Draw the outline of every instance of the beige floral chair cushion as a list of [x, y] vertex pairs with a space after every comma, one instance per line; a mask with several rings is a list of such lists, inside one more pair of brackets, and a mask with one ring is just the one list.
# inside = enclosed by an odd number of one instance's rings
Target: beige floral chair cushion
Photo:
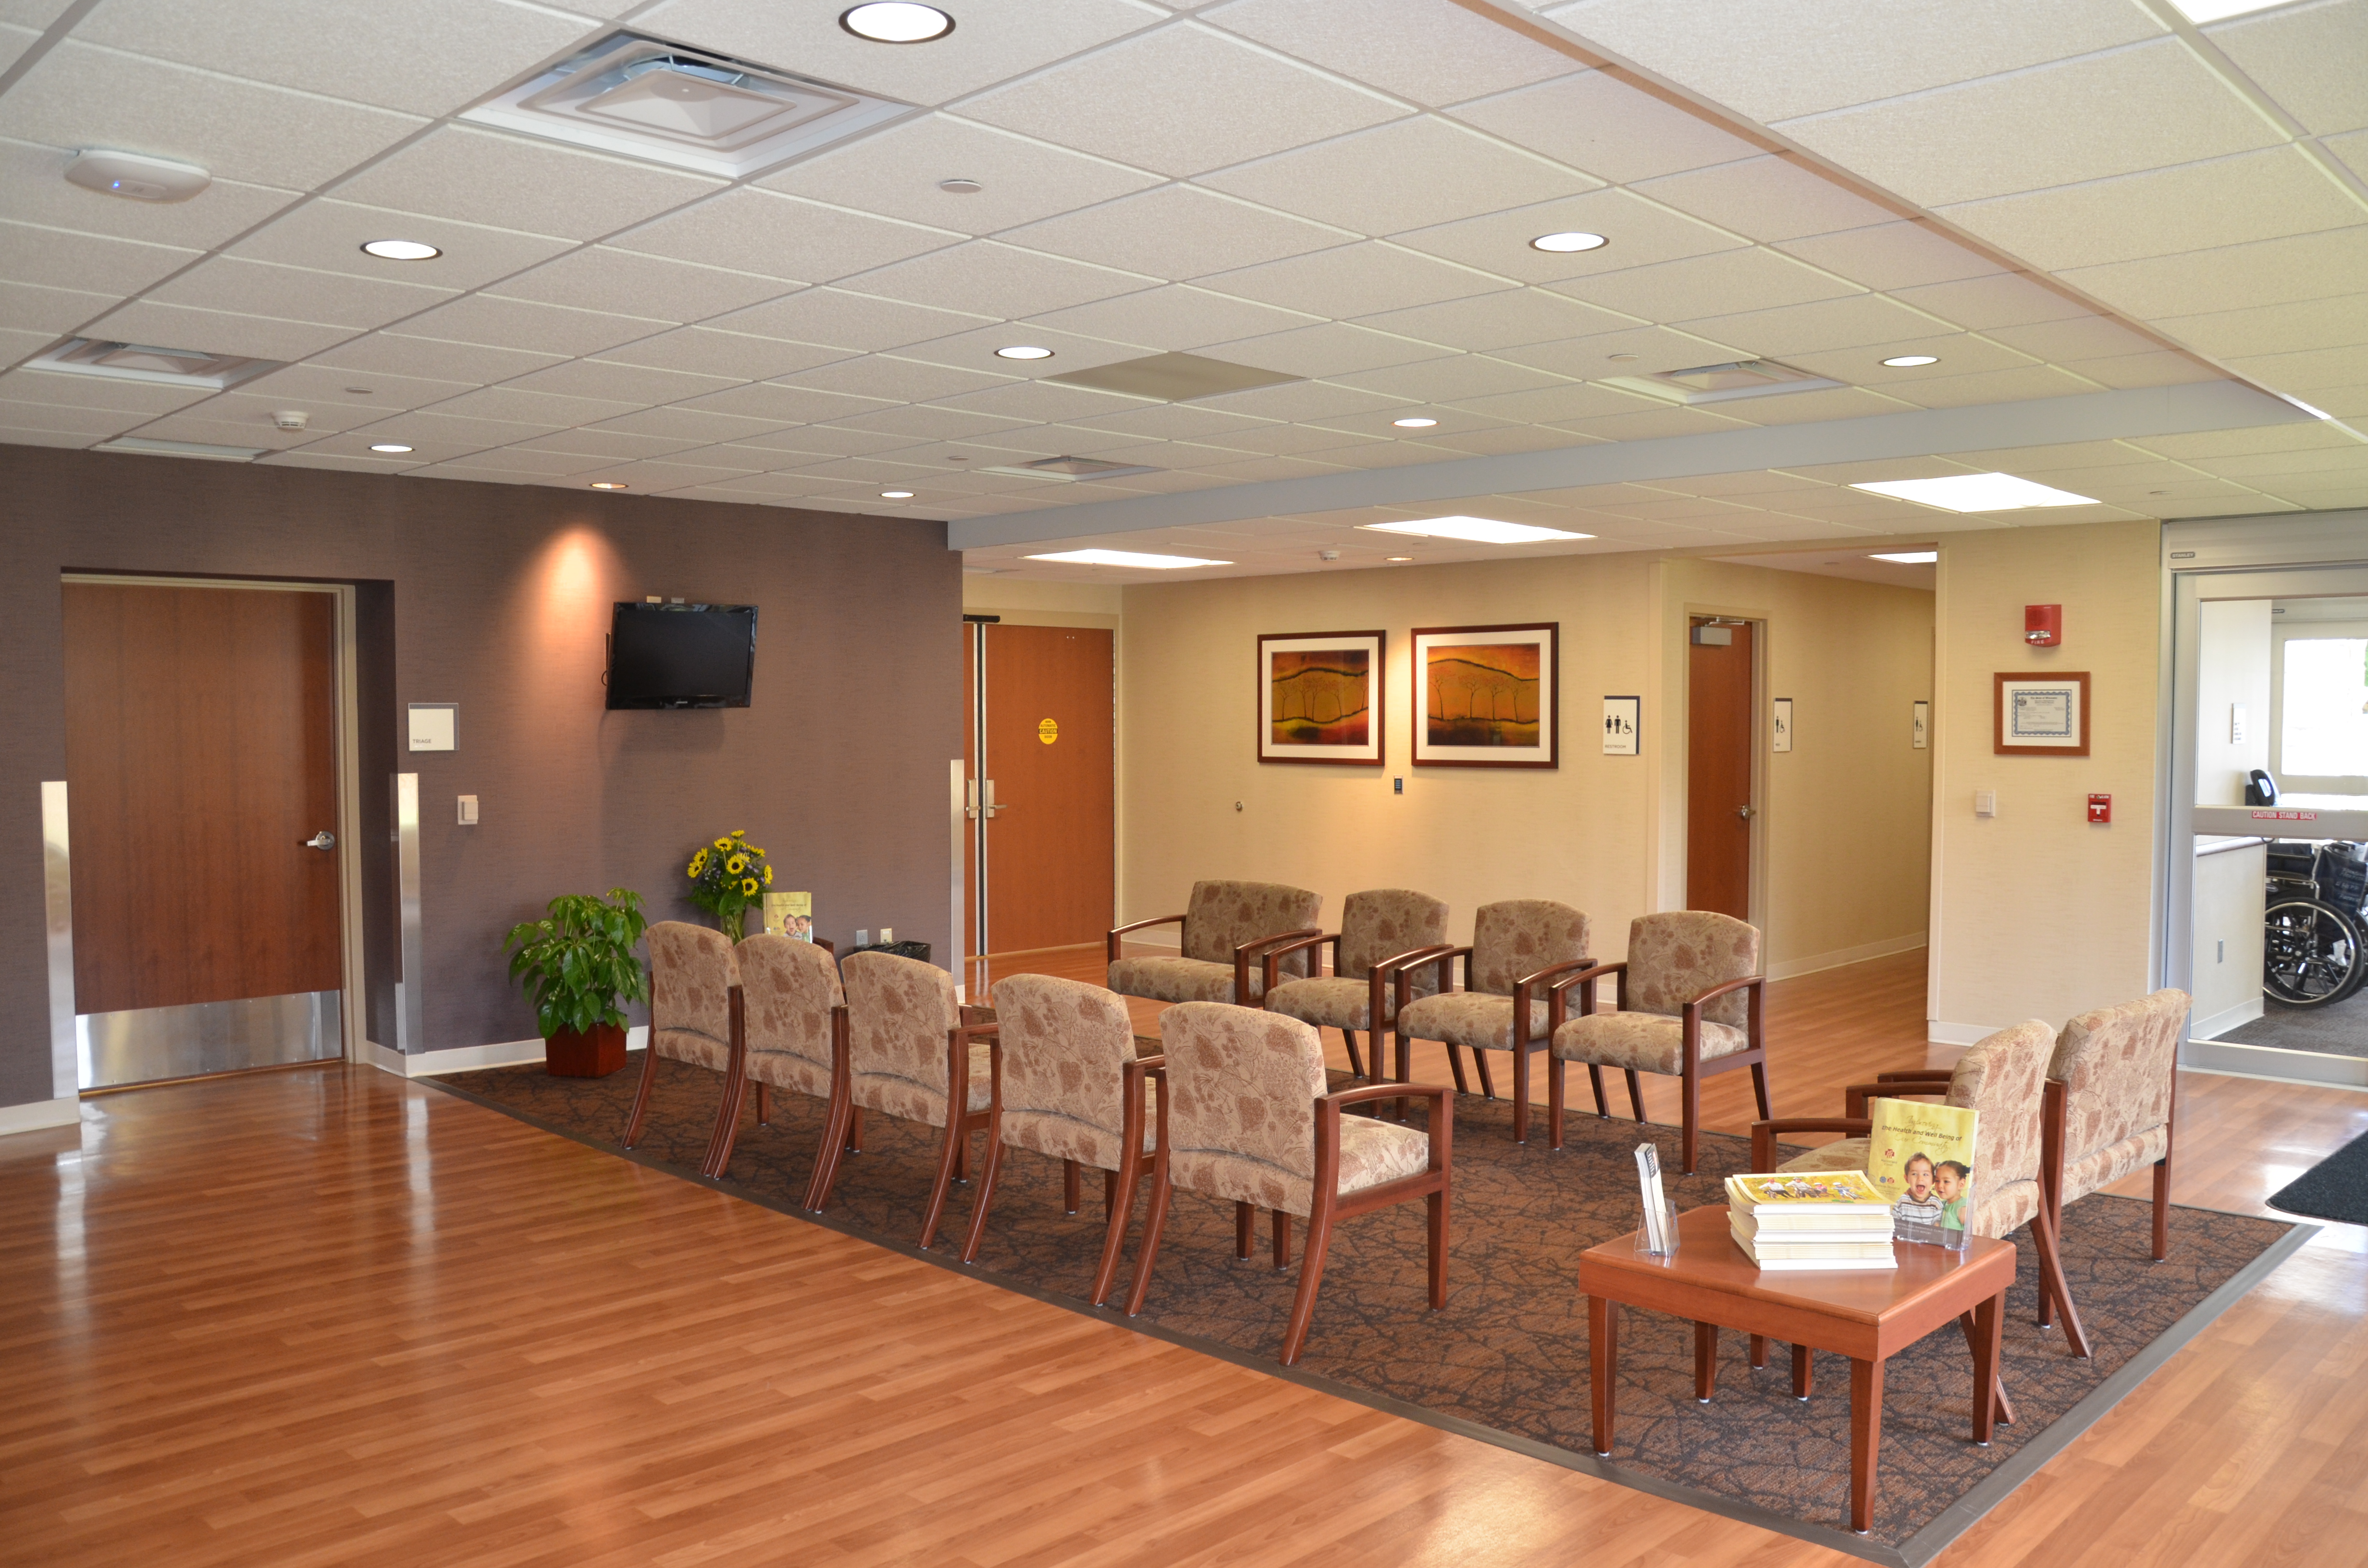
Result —
[[[946, 1125], [948, 1039], [960, 1021], [954, 981], [948, 971], [916, 960], [880, 952], [851, 953], [841, 965], [849, 1016], [850, 1092], [853, 1104], [939, 1128]], [[984, 1111], [993, 1103], [990, 1048], [982, 1040], [969, 1049], [967, 1112]]]
[[[1002, 1140], [1008, 1144], [1110, 1172], [1118, 1169], [1123, 1151], [1123, 1073], [1136, 1053], [1125, 1003], [1107, 989], [1071, 980], [1033, 974], [1011, 976], [995, 984], [993, 994], [1004, 1052]], [[1156, 1131], [1145, 1125], [1145, 1149], [1156, 1141]]]
[[[1632, 921], [1622, 1011], [1570, 1017], [1554, 1034], [1554, 1053], [1565, 1061], [1678, 1076], [1683, 1073], [1682, 1010], [1707, 989], [1759, 972], [1760, 933], [1747, 923], [1712, 911], [1678, 911], [1647, 915]], [[1748, 1051], [1747, 994], [1736, 991], [1703, 1006], [1698, 1059], [1707, 1062]]]
[[[1473, 949], [1468, 968], [1469, 990], [1410, 1000], [1399, 1023], [1400, 1032], [1412, 1039], [1440, 1040], [1453, 1045], [1509, 1051], [1513, 1047], [1513, 993], [1520, 979], [1554, 964], [1588, 958], [1591, 923], [1584, 913], [1558, 902], [1518, 899], [1484, 905], [1476, 912]], [[1548, 1004], [1533, 1000], [1527, 1039], [1543, 1040], [1549, 1020]]]
[[[1353, 892], [1345, 902], [1335, 975], [1280, 983], [1266, 1002], [1268, 1008], [1317, 1026], [1360, 1031], [1372, 1028], [1370, 976], [1375, 964], [1404, 952], [1445, 944], [1450, 908], [1444, 902], [1413, 891], [1391, 889]], [[1436, 968], [1427, 968], [1410, 976], [1410, 995], [1428, 996], [1436, 991]], [[1384, 987], [1383, 1028], [1395, 1013], [1395, 987]]]
[[[1304, 1217], [1313, 1212], [1315, 1101], [1327, 1091], [1320, 1039], [1312, 1026], [1277, 1014], [1210, 1003], [1189, 1003], [1168, 1008], [1160, 1016], [1168, 1085], [1169, 1172], [1176, 1187]], [[1342, 1118], [1338, 1192], [1348, 1194], [1429, 1169], [1429, 1137], [1420, 1131], [1372, 1119]]]
[[[1554, 1035], [1553, 1051], [1557, 1057], [1590, 1064], [1670, 1075], [1683, 1074], [1682, 1021], [1655, 1014], [1626, 1012], [1569, 1017]], [[1706, 1062], [1748, 1051], [1749, 1039], [1744, 1028], [1705, 1020], [1700, 1028], [1698, 1056]]]
[[821, 1098], [829, 1096], [832, 1068], [832, 1010], [845, 1005], [845, 994], [832, 954], [814, 944], [770, 932], [746, 937], [734, 951], [744, 986], [746, 1069], [750, 1078]]
[[[1317, 926], [1322, 903], [1321, 894], [1285, 885], [1248, 881], [1206, 881], [1194, 883], [1182, 927], [1178, 958], [1120, 958], [1109, 966], [1109, 988], [1122, 994], [1172, 1002], [1234, 1002], [1234, 951], [1242, 943]], [[1282, 961], [1281, 972], [1296, 978], [1309, 974], [1308, 953], [1301, 952]], [[1254, 963], [1249, 971], [1253, 1002], [1263, 990], [1262, 971]]]
[[741, 980], [732, 945], [720, 931], [682, 922], [664, 921], [648, 926], [645, 935], [650, 963], [654, 1000], [651, 1047], [658, 1055], [724, 1072], [730, 1061], [729, 988]]
[[2164, 1158], [2169, 1150], [2172, 1088], [2179, 1044], [2192, 1002], [2187, 993], [2168, 987], [2136, 1001], [2084, 1013], [2070, 1019], [2057, 1038], [2047, 1076], [2066, 1085], [2063, 1200], [2069, 1202]]

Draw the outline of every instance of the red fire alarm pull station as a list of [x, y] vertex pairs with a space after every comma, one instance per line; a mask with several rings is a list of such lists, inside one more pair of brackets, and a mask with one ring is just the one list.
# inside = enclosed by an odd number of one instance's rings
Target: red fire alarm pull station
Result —
[[2061, 605], [2026, 605], [2026, 642], [2032, 646], [2058, 646], [2062, 641], [2062, 615]]
[[2092, 793], [2088, 796], [2088, 820], [2090, 824], [2110, 824], [2112, 818], [2112, 798], [2111, 794]]

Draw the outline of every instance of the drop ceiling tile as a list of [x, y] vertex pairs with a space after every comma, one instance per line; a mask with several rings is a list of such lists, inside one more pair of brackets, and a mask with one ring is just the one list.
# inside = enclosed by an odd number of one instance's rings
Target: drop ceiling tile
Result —
[[1537, 450], [1561, 449], [1598, 443], [1600, 437], [1578, 435], [1552, 426], [1477, 422], [1476, 427], [1443, 434], [1448, 420], [1442, 415], [1442, 430], [1425, 432], [1429, 445], [1443, 449], [1442, 457], [1471, 455], [1503, 455]]
[[2368, 445], [2352, 442], [2344, 445], [2295, 451], [2248, 454], [2214, 459], [2204, 465], [2221, 478], [2271, 484], [2297, 481], [2306, 476], [2329, 475], [2368, 477]]
[[2104, 317], [2089, 316], [2067, 321], [1992, 329], [1985, 336], [2039, 359], [2053, 362], [2146, 352], [2160, 347], [2154, 340]]
[[1200, 183], [1267, 206], [1308, 217], [1360, 235], [1375, 236], [1427, 228], [1511, 207], [1523, 207], [1597, 188], [1602, 183], [1438, 117], [1426, 115], [1400, 120], [1203, 176]]
[[1276, 372], [1308, 378], [1325, 377], [1444, 358], [1450, 352], [1432, 345], [1340, 323], [1327, 323], [1208, 347], [1203, 352], [1213, 358]]
[[920, 403], [1011, 383], [1019, 378], [882, 355], [849, 358], [780, 379], [789, 384], [823, 391], [901, 403]]
[[622, 481], [642, 494], [655, 494], [693, 485], [725, 482], [749, 472], [727, 467], [655, 460], [604, 470], [593, 471], [583, 476], [585, 483], [596, 480]]
[[0, 99], [0, 136], [57, 147], [131, 149], [203, 166], [219, 177], [293, 190], [312, 189], [426, 126], [421, 119], [139, 58], [68, 38], [41, 57]]
[[486, 291], [504, 297], [631, 315], [655, 315], [680, 322], [696, 321], [771, 299], [788, 291], [779, 279], [680, 262], [600, 246], [583, 249], [493, 286]]
[[2089, 307], [2026, 276], [2003, 274], [1893, 290], [1894, 297], [1918, 310], [1972, 331], [2081, 317], [2091, 313]]
[[[234, 244], [227, 255], [244, 260], [301, 267], [318, 272], [455, 291], [480, 288], [570, 249], [574, 242], [336, 201], [312, 200], [292, 209]], [[359, 248], [366, 242], [390, 238], [413, 239], [437, 245], [444, 254], [425, 263], [393, 262], [369, 256]]]
[[1171, 285], [1031, 316], [1030, 324], [1163, 351], [1198, 351], [1216, 344], [1280, 332], [1320, 321], [1320, 315], [1285, 310], [1186, 286]]
[[1708, 408], [1666, 406], [1626, 413], [1554, 421], [1555, 427], [1612, 441], [1655, 439], [1746, 428], [1746, 422]]
[[489, 468], [509, 472], [564, 476], [614, 467], [614, 460], [606, 457], [538, 450], [519, 446], [507, 446], [447, 460], [449, 466], [459, 469]]
[[1634, 324], [1633, 318], [1537, 288], [1487, 294], [1360, 318], [1356, 324], [1460, 350], [1485, 351], [1590, 335]]
[[254, 460], [257, 466], [312, 468], [341, 472], [400, 474], [418, 465], [410, 458], [374, 456], [366, 452], [348, 454], [315, 447], [267, 454]]
[[1634, 184], [1635, 193], [1733, 233], [1767, 244], [1890, 222], [1897, 215], [1856, 194], [1812, 168], [1788, 157], [1770, 153]]
[[727, 499], [829, 497], [853, 491], [853, 482], [833, 480], [815, 475], [780, 473], [752, 473], [714, 485], [700, 487], [700, 493], [711, 498]]
[[466, 296], [403, 321], [402, 334], [452, 342], [530, 350], [570, 358], [588, 355], [666, 330], [666, 323], [479, 295]]
[[737, 381], [753, 381], [792, 373], [847, 358], [841, 349], [688, 325], [600, 352], [601, 362], [685, 372]]
[[1641, 375], [1750, 358], [1756, 350], [1667, 327], [1645, 326], [1570, 340], [1518, 347], [1498, 351], [1497, 357], [1575, 379]]
[[1148, 287], [1154, 279], [988, 241], [970, 241], [952, 248], [903, 261], [865, 275], [851, 287], [862, 292], [948, 310], [966, 310], [1005, 319], [1034, 314], [1131, 292]]
[[[64, 406], [0, 399], [0, 431], [35, 430], [76, 437], [75, 445], [116, 436], [147, 425], [155, 416], [145, 413]], [[258, 441], [241, 444], [260, 445]], [[186, 436], [177, 438], [195, 439]]]
[[1406, 399], [1331, 381], [1311, 380], [1292, 382], [1200, 400], [1195, 404], [1217, 412], [1282, 421], [1335, 424], [1351, 420], [1371, 421], [1382, 433], [1395, 437], [1404, 433], [1389, 429], [1387, 420], [1404, 411]]
[[[657, 437], [635, 435], [615, 430], [566, 429], [540, 437], [509, 449], [540, 451], [580, 456], [608, 463], [658, 457], [712, 445], [703, 440], [678, 437]], [[716, 460], [741, 466], [734, 459], [719, 457]]]
[[2324, 140], [2322, 144], [2363, 179], [2368, 179], [2368, 131]]
[[1167, 13], [1129, 0], [966, 0], [959, 8], [959, 35], [947, 44], [899, 47], [860, 39], [837, 24], [842, 6], [782, 6], [776, 0], [670, 0], [634, 17], [635, 24], [666, 36], [908, 102], [934, 105], [1037, 69], [1160, 20]]
[[374, 279], [217, 255], [150, 290], [147, 299], [159, 303], [317, 323], [354, 329], [376, 328], [429, 310], [455, 298], [454, 290], [389, 279]]
[[2241, 308], [2158, 321], [2150, 324], [2179, 341], [2212, 355], [2270, 354], [2316, 347], [2368, 343], [2368, 292], [2337, 298]]
[[0, 187], [8, 190], [9, 216], [17, 222], [199, 251], [211, 249], [266, 219], [300, 197], [297, 192], [242, 183], [217, 176], [199, 200], [167, 204], [120, 199], [66, 183], [63, 174], [73, 153], [66, 148], [0, 140]]
[[418, 411], [404, 413], [372, 425], [357, 427], [370, 441], [396, 441], [414, 445], [422, 454], [433, 451], [471, 452], [532, 439], [549, 433], [540, 426], [457, 416]]
[[1867, 286], [1885, 291], [1999, 274], [2004, 267], [1946, 234], [1917, 222], [1893, 222], [1869, 228], [1786, 242], [1779, 248], [1822, 268]]
[[1053, 68], [965, 103], [965, 117], [1177, 177], [1188, 176], [1400, 117], [1405, 111], [1391, 100], [1324, 75], [1190, 21], [1178, 21]]
[[1755, 356], [1782, 357], [1788, 354], [1891, 342], [1932, 334], [1940, 325], [1930, 318], [1883, 296], [1870, 294], [1731, 315], [1708, 317], [1681, 324], [1690, 331], [1721, 341], [1742, 340]]
[[2312, 131], [2320, 135], [2368, 127], [2368, 73], [2361, 68], [2368, 59], [2368, 6], [2339, 0], [2317, 5], [2283, 6], [2268, 13], [2234, 18], [2210, 27], [2205, 34], [2280, 105]]
[[404, 476], [471, 483], [519, 484], [553, 483], [548, 476], [522, 472], [459, 466], [455, 461], [415, 467], [404, 472]]
[[1762, 123], [1895, 95], [1912, 93], [2159, 36], [2167, 29], [2141, 8], [2106, 0], [2067, 0], [2035, 8], [2007, 0], [1976, 0], [1938, 8], [1917, 0], [1770, 0], [1724, 17], [1715, 44], [1706, 48], [1699, 17], [1654, 0], [1584, 0], [1581, 4], [1543, 6], [1554, 19], [1603, 47], [1678, 79]]
[[689, 373], [681, 371], [611, 363], [598, 359], [577, 359], [525, 375], [509, 383], [517, 388], [573, 397], [610, 399], [641, 406], [660, 405], [721, 390], [735, 383], [739, 378]]
[[1569, 426], [1587, 419], [1656, 410], [1665, 406], [1659, 400], [1576, 381], [1552, 388], [1463, 400], [1455, 406], [1483, 416], [1521, 423]]
[[2368, 218], [2358, 200], [2296, 147], [2283, 147], [2203, 163], [2157, 169], [2074, 187], [1944, 208], [1943, 215], [2024, 260], [2052, 270], [2168, 255], [2354, 225]]
[[555, 429], [580, 427], [636, 411], [638, 405], [616, 401], [571, 397], [505, 385], [473, 390], [434, 406], [433, 412], [442, 415], [505, 420]]
[[1340, 245], [1357, 235], [1189, 185], [1170, 185], [1008, 232], [999, 237], [1007, 243], [1156, 278], [1181, 279]]
[[2140, 320], [2189, 315], [2226, 309], [2233, 302], [2269, 305], [2368, 292], [2368, 224], [2357, 227], [2066, 271], [2062, 280]]
[[1629, 183], [1755, 156], [1766, 151], [1704, 117], [1671, 104], [1598, 71], [1588, 71], [1453, 108], [1452, 117], [1583, 172], [1612, 183]]
[[1565, 384], [1560, 378], [1502, 359], [1478, 355], [1456, 355], [1416, 363], [1337, 376], [1333, 380], [1356, 389], [1419, 403], [1463, 403], [1474, 398], [1502, 393], [1543, 390]]
[[920, 465], [871, 458], [831, 459], [795, 470], [800, 477], [837, 481], [875, 488], [881, 486], [916, 488], [921, 481], [937, 477], [936, 471]]
[[[1396, 236], [1396, 244], [1583, 299], [1585, 280], [1608, 272], [1743, 247], [1748, 242], [1622, 190], [1611, 189]], [[1534, 249], [1529, 242], [1543, 234], [1574, 231], [1602, 233], [1611, 243], [1589, 252], [1549, 253]]]
[[1115, 412], [1069, 423], [1101, 431], [1164, 441], [1185, 442], [1203, 440], [1222, 446], [1227, 432], [1255, 429], [1269, 422], [1188, 403], [1166, 403]]
[[[710, 412], [759, 421], [776, 426], [849, 417], [894, 405], [879, 400], [767, 381], [734, 388], [689, 401], [679, 406], [693, 413]], [[708, 437], [713, 440], [753, 439], [748, 436], [718, 435]]]
[[662, 437], [700, 438], [711, 444], [738, 440], [778, 428], [784, 421], [738, 416], [705, 409], [679, 405], [644, 411], [605, 422], [589, 429]]
[[2099, 390], [2097, 384], [2052, 366], [2037, 365], [2024, 368], [1986, 371], [1894, 385], [1891, 393], [1919, 407], [1935, 408], [2013, 402], [2083, 393]]
[[270, 426], [277, 413], [290, 409], [307, 414], [307, 426], [300, 437], [288, 443], [292, 445], [370, 425], [399, 410], [363, 406], [375, 400], [359, 399], [341, 401], [291, 400], [282, 393], [250, 392], [253, 382], [237, 390], [218, 395], [188, 410], [192, 415], [242, 426]]
[[2355, 345], [2262, 356], [2232, 357], [2228, 362], [2232, 368], [2278, 391], [2294, 392], [2314, 402], [2311, 393], [2320, 390], [2368, 382], [2368, 346]]
[[1021, 381], [941, 400], [943, 406], [958, 411], [985, 414], [1000, 418], [1045, 423], [1120, 412], [1143, 405], [1142, 400], [1113, 393], [1038, 381]]
[[2283, 136], [2173, 37], [2120, 50], [1782, 124], [1787, 135], [1860, 175], [1929, 208], [2095, 179], [2274, 145]]
[[352, 328], [228, 313], [150, 301], [134, 301], [85, 328], [85, 335], [214, 353], [292, 361], [321, 353], [352, 335]]
[[363, 375], [379, 374], [408, 377], [424, 381], [455, 381], [482, 384], [505, 381], [553, 364], [562, 357], [531, 351], [440, 342], [381, 333], [357, 337], [314, 358], [317, 365]]
[[48, 288], [76, 289], [121, 296], [136, 293], [198, 259], [201, 252], [0, 221], [0, 278]]
[[17, 369], [0, 376], [0, 397], [17, 403], [98, 410], [153, 416], [173, 412], [213, 394], [201, 388], [188, 388], [34, 369]]
[[[1133, 193], [1160, 183], [1157, 176], [940, 113], [932, 113], [878, 131], [757, 181], [764, 188], [973, 236], [992, 233]], [[975, 179], [985, 188], [965, 196], [939, 190], [939, 181], [958, 177]]]
[[[319, 96], [433, 117], [456, 111], [576, 40], [584, 31], [581, 22], [536, 8], [472, 0], [412, 0], [399, 7], [359, 0], [110, 0], [75, 27], [77, 40]], [[462, 40], [466, 47], [433, 47], [432, 43]]]
[[0, 320], [9, 331], [37, 334], [40, 339], [32, 348], [46, 348], [58, 335], [73, 331], [120, 303], [120, 296], [14, 283], [0, 278]]
[[[973, 370], [987, 370], [1005, 377], [1041, 378], [1144, 357], [1139, 347], [1013, 324], [974, 328], [939, 338], [903, 346], [896, 352], [900, 358]], [[1023, 346], [1053, 349], [1051, 359], [1018, 360], [996, 358], [998, 347]]]
[[[1391, 445], [1390, 437], [1371, 432], [1352, 432], [1315, 426], [1279, 425], [1230, 434], [1224, 438], [1225, 445], [1236, 450], [1268, 456], [1307, 456], [1322, 454], [1324, 460], [1365, 467], [1364, 451], [1372, 447]], [[1431, 450], [1428, 460], [1437, 460], [1445, 454]]]
[[2143, 450], [2196, 464], [2215, 472], [2221, 470], [2220, 459], [2246, 455], [2303, 451], [2357, 444], [2358, 438], [2331, 423], [2306, 422], [2230, 431], [2209, 432], [2147, 437], [2133, 443]]
[[41, 29], [0, 24], [0, 72], [14, 65], [42, 36]]
[[749, 187], [729, 191], [609, 240], [616, 248], [806, 283], [825, 282], [959, 243], [958, 234]]
[[721, 188], [719, 180], [472, 128], [446, 125], [334, 188], [339, 200], [581, 240], [596, 239]]
[[1206, 467], [1201, 472], [1237, 483], [1261, 483], [1342, 472], [1343, 465], [1305, 458], [1272, 457], [1235, 460]]
[[1448, 0], [1397, 0], [1384, 26], [1342, 26], [1339, 9], [1326, 0], [1241, 0], [1200, 13], [1210, 23], [1361, 83], [1433, 108], [1511, 89], [1565, 74], [1573, 63], [1559, 52]]
[[892, 349], [970, 330], [992, 319], [976, 313], [943, 310], [840, 290], [813, 289], [715, 319], [707, 324], [733, 332], [859, 351]]
[[1583, 286], [1588, 301], [1634, 319], [1665, 322], [1774, 308], [1859, 294], [1861, 289], [1772, 250], [1753, 246], [1609, 273], [1588, 279]]
[[1359, 316], [1506, 290], [1514, 286], [1503, 278], [1383, 243], [1368, 242], [1221, 274], [1201, 280], [1205, 288], [1315, 315]]
[[825, 457], [845, 456], [912, 448], [917, 444], [912, 437], [871, 431], [857, 431], [826, 425], [804, 425], [720, 444], [720, 449], [737, 449], [749, 461], [758, 460], [757, 454], [768, 452], [774, 454], [763, 466], [780, 469], [790, 468]]
[[1742, 423], [1759, 426], [1795, 425], [1907, 412], [1917, 406], [1908, 389], [1846, 386], [1837, 388], [1745, 400], [1708, 406]]
[[[1836, 350], [1791, 354], [1785, 363], [1842, 382], [1888, 390], [1907, 389], [1920, 381], [1986, 370], [2017, 368], [2034, 363], [2032, 357], [1984, 335], [1937, 333], [1927, 336]], [[1934, 355], [1939, 363], [1918, 367], [1887, 367], [1881, 362], [1887, 358]]]

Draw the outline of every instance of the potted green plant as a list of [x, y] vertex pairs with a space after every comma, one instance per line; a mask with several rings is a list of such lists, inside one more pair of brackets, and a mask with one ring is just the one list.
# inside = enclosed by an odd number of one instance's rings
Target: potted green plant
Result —
[[539, 1027], [546, 1044], [546, 1067], [553, 1076], [604, 1076], [623, 1068], [626, 1059], [624, 1002], [649, 1000], [647, 975], [634, 951], [647, 926], [639, 893], [619, 887], [606, 895], [562, 895], [549, 902], [546, 919], [515, 926], [506, 939], [511, 978], [518, 980], [536, 1007]]
[[692, 903], [716, 915], [723, 933], [735, 945], [744, 937], [746, 909], [758, 903], [774, 879], [763, 849], [747, 844], [745, 831], [735, 831], [697, 849], [685, 870], [692, 884], [689, 896]]

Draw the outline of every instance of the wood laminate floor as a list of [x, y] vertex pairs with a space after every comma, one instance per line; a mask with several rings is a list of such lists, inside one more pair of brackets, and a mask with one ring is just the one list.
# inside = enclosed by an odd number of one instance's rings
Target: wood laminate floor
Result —
[[[85, 1104], [82, 1126], [0, 1142], [0, 1559], [44, 1564], [398, 1564], [486, 1568], [925, 1563], [975, 1568], [1027, 1564], [1833, 1564], [1848, 1558], [1360, 1406], [970, 1279], [564, 1141], [421, 1085], [335, 1064], [109, 1096]], [[2337, 1564], [2368, 1561], [2368, 1232], [2331, 1226], [1949, 1551], [1942, 1563]], [[1954, 1054], [1922, 1043], [1922, 955], [1911, 954], [1771, 985], [1771, 1060], [1778, 1111], [1825, 1109], [1847, 1081]], [[2178, 1198], [2248, 1211], [2294, 1173], [2368, 1128], [2368, 1095], [2184, 1074]], [[1706, 1120], [1739, 1128], [1748, 1095], [1725, 1080], [1705, 1088]], [[1081, 949], [994, 963], [1093, 974], [1099, 957]]]

